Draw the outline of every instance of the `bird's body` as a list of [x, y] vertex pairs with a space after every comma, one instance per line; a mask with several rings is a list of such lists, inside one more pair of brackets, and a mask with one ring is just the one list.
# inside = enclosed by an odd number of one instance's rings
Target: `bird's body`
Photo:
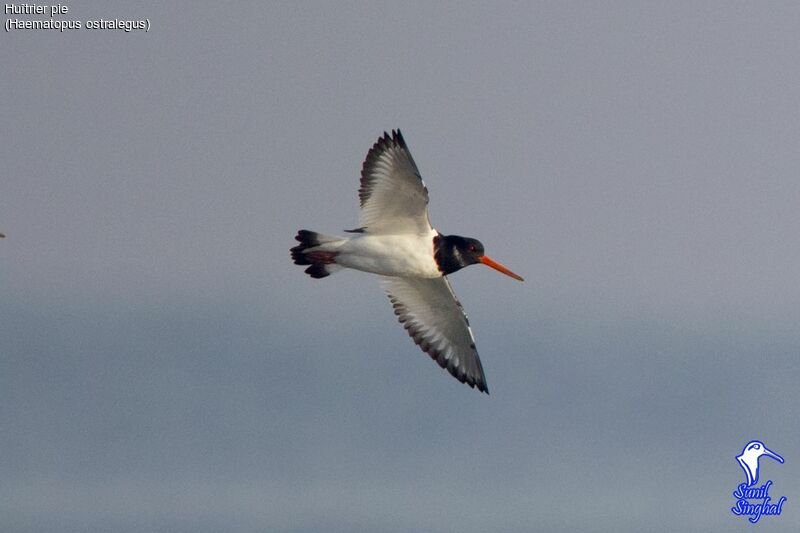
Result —
[[330, 237], [334, 240], [321, 244], [317, 247], [318, 251], [334, 253], [336, 266], [387, 276], [433, 278], [443, 276], [436, 263], [433, 255], [434, 239], [439, 233], [432, 229], [427, 234], [377, 235], [363, 232], [347, 237]]
[[380, 137], [368, 154], [363, 166], [359, 194], [361, 202], [360, 228], [350, 231], [348, 236], [332, 236], [301, 229], [295, 239], [301, 243], [290, 250], [295, 264], [309, 265], [305, 272], [315, 278], [324, 278], [344, 267], [380, 275], [397, 316], [417, 344], [444, 368], [460, 381], [488, 393], [484, 374], [467, 318], [447, 279], [447, 275], [471, 264], [483, 263], [521, 281], [520, 277], [483, 254], [483, 245], [478, 240], [452, 235], [443, 235], [431, 226], [427, 213], [428, 192], [399, 130]]

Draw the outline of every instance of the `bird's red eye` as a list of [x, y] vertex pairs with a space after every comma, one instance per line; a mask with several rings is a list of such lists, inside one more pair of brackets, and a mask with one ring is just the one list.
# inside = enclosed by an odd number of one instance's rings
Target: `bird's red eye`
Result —
[[471, 252], [475, 252], [476, 251], [476, 247], [475, 245], [471, 245], [470, 244], [469, 249]]

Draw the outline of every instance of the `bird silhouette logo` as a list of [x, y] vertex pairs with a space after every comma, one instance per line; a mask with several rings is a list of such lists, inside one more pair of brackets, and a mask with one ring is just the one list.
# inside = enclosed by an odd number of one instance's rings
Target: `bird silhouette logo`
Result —
[[755, 440], [746, 444], [740, 455], [736, 457], [747, 478], [747, 486], [753, 486], [758, 482], [759, 476], [759, 459], [763, 456], [767, 456], [781, 463], [784, 463], [784, 459], [776, 453], [770, 450], [760, 441]]

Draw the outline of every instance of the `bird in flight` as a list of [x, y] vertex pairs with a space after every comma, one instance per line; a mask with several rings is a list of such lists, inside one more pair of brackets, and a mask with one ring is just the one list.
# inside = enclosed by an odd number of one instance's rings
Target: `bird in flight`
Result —
[[290, 249], [295, 265], [309, 265], [305, 272], [313, 278], [324, 278], [344, 267], [381, 275], [382, 282], [400, 322], [418, 346], [459, 381], [488, 394], [487, 384], [468, 319], [446, 276], [470, 265], [482, 263], [520, 281], [524, 279], [484, 254], [484, 246], [477, 239], [442, 234], [431, 226], [428, 214], [428, 192], [400, 130], [393, 130], [391, 136], [385, 132], [369, 151], [362, 167], [359, 193], [360, 203], [359, 228], [345, 231], [353, 235], [344, 237], [332, 236], [301, 229], [295, 238], [300, 244]]

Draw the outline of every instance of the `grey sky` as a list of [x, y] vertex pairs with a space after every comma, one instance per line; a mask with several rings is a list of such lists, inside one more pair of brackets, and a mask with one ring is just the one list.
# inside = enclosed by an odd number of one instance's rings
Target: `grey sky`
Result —
[[[794, 3], [333, 3], [96, 3], [70, 2], [70, 19], [151, 19], [150, 33], [107, 30], [3, 32], [0, 182], [0, 381], [0, 528], [4, 531], [335, 531], [379, 532], [430, 531], [796, 531], [800, 526], [800, 433], [798, 429], [800, 354], [800, 178], [800, 6]], [[441, 231], [480, 238], [492, 255], [526, 278], [524, 285], [477, 266], [450, 277], [471, 318], [492, 396], [481, 395], [456, 382], [415, 347], [398, 325], [376, 279], [353, 271], [314, 281], [290, 262], [288, 250], [299, 227], [331, 233], [357, 225], [358, 172], [367, 150], [384, 130], [401, 127], [431, 193], [431, 220]], [[755, 437], [787, 459], [763, 464], [775, 497], [788, 496], [782, 517], [764, 517], [756, 527], [731, 514], [732, 492], [744, 477], [734, 458]]]

